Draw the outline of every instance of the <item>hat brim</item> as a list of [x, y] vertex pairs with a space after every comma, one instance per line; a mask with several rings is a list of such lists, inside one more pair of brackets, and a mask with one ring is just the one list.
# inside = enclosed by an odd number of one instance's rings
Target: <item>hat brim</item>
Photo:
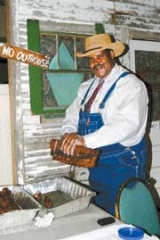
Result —
[[115, 43], [106, 44], [105, 46], [94, 49], [92, 49], [84, 53], [77, 52], [76, 55], [78, 57], [86, 57], [96, 53], [102, 51], [106, 49], [112, 49], [114, 51], [115, 55], [115, 57], [116, 57], [120, 56], [123, 52], [125, 48], [124, 44], [120, 42], [113, 42]]

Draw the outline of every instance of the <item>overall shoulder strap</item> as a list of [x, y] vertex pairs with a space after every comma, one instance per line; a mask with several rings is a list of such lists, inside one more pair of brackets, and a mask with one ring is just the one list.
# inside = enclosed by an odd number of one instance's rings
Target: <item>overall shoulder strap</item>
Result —
[[105, 103], [113, 91], [117, 83], [120, 79], [121, 78], [131, 73], [127, 71], [125, 72], [123, 72], [117, 79], [114, 83], [110, 88], [104, 97], [102, 101], [99, 106], [100, 109], [104, 108], [105, 104]]
[[97, 77], [95, 77], [91, 83], [84, 96], [84, 97], [81, 102], [81, 105], [83, 105], [90, 90]]

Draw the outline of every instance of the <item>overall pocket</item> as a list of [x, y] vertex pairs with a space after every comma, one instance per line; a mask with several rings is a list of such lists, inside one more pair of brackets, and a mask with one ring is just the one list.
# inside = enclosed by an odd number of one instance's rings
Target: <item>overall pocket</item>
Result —
[[133, 149], [128, 148], [126, 149], [121, 153], [120, 153], [118, 157], [119, 163], [123, 164], [121, 165], [131, 166], [135, 167], [139, 165], [139, 159], [135, 152], [136, 151], [131, 150]]

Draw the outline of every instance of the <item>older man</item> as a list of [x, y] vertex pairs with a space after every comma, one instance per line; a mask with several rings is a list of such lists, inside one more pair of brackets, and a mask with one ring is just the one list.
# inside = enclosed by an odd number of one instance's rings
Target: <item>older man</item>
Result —
[[145, 137], [146, 128], [148, 113], [148, 95], [144, 83], [133, 74], [117, 63], [117, 59], [124, 51], [124, 44], [120, 42], [112, 42], [111, 37], [107, 34], [100, 34], [89, 37], [85, 39], [85, 53], [77, 53], [77, 57], [88, 57], [91, 69], [96, 77], [82, 83], [78, 90], [76, 98], [66, 111], [66, 115], [61, 130], [62, 136], [62, 150], [69, 155], [73, 154], [76, 145], [82, 145], [92, 149], [100, 148], [100, 155], [97, 162], [96, 167], [89, 169], [89, 180], [90, 188], [98, 193], [93, 201], [99, 206], [114, 215], [115, 204], [117, 191], [122, 182], [131, 177], [135, 177], [146, 178], [146, 174], [147, 154], [146, 156], [147, 147]]

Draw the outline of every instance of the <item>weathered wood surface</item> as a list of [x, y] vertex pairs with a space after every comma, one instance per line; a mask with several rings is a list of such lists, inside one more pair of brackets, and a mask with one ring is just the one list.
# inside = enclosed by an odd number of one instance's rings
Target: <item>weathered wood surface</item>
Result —
[[21, 48], [17, 46], [10, 45], [6, 43], [0, 43], [0, 56], [5, 58], [14, 60], [31, 65], [33, 65], [33, 66], [45, 69], [48, 69], [49, 63], [50, 62], [50, 58], [48, 56], [44, 56], [43, 54], [31, 51], [30, 50]]

